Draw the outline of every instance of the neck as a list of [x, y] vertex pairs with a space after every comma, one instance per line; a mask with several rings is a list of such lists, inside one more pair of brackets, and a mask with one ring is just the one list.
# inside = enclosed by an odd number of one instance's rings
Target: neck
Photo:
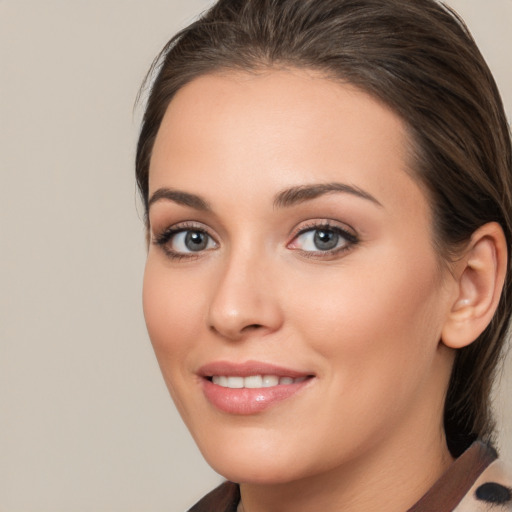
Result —
[[395, 512], [399, 510], [407, 510], [417, 502], [453, 462], [447, 447], [445, 438], [441, 428], [426, 439], [420, 435], [408, 440], [398, 434], [394, 443], [386, 444], [385, 450], [376, 447], [339, 467], [319, 475], [297, 481], [271, 485], [253, 484], [241, 484], [242, 512], [310, 512], [311, 510], [355, 512]]

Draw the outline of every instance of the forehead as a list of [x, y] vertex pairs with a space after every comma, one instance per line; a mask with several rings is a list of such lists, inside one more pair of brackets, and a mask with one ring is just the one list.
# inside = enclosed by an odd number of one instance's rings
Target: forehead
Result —
[[405, 125], [399, 116], [379, 101], [354, 86], [327, 79], [318, 73], [305, 70], [289, 69], [285, 70], [267, 70], [256, 73], [223, 73], [201, 76], [178, 91], [168, 108], [156, 139], [150, 167], [150, 194], [162, 186], [191, 189], [202, 195], [221, 194], [224, 189], [226, 199], [244, 189], [245, 194], [256, 195], [260, 192], [308, 183], [340, 181], [365, 188], [374, 196], [382, 195], [385, 201], [403, 201], [410, 197], [410, 188], [420, 189], [410, 176], [408, 160], [410, 142]]

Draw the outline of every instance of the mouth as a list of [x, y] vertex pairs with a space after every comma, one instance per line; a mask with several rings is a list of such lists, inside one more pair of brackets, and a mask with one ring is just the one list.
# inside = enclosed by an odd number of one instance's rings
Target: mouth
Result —
[[267, 388], [282, 385], [289, 385], [302, 382], [311, 376], [303, 376], [298, 378], [294, 378], [286, 376], [270, 375], [253, 375], [244, 377], [240, 376], [221, 376], [215, 375], [207, 378], [209, 380], [214, 384], [225, 388], [236, 389], [249, 388], [247, 389]]
[[197, 374], [201, 377], [203, 392], [206, 398], [215, 408], [225, 413], [237, 415], [246, 415], [260, 413], [268, 408], [293, 397], [310, 384], [315, 377], [312, 373], [294, 370], [264, 363], [250, 362], [240, 364], [227, 362], [216, 362], [203, 366]]

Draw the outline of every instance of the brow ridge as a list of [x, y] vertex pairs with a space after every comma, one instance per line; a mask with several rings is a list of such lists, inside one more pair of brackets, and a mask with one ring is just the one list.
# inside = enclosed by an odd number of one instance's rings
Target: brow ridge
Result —
[[208, 202], [199, 196], [195, 194], [190, 193], [169, 188], [158, 188], [151, 196], [148, 202], [148, 208], [156, 202], [163, 200], [169, 200], [181, 205], [189, 207], [202, 211], [211, 211], [211, 208]]
[[382, 204], [373, 196], [364, 190], [356, 186], [342, 183], [332, 182], [331, 183], [302, 185], [289, 188], [277, 194], [273, 202], [274, 208], [287, 208], [329, 193], [346, 193], [370, 201], [378, 206], [382, 207]]

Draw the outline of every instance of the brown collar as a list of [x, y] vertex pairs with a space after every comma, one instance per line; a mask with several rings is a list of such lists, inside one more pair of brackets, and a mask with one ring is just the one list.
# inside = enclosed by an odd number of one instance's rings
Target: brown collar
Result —
[[231, 482], [225, 482], [208, 494], [191, 508], [190, 508], [188, 512], [236, 512], [240, 498], [240, 492], [238, 484]]
[[475, 481], [480, 475], [497, 457], [495, 450], [482, 442], [476, 441], [456, 460], [451, 465], [422, 498], [412, 507], [406, 512], [425, 512], [434, 510], [437, 512], [451, 512], [468, 492]]

